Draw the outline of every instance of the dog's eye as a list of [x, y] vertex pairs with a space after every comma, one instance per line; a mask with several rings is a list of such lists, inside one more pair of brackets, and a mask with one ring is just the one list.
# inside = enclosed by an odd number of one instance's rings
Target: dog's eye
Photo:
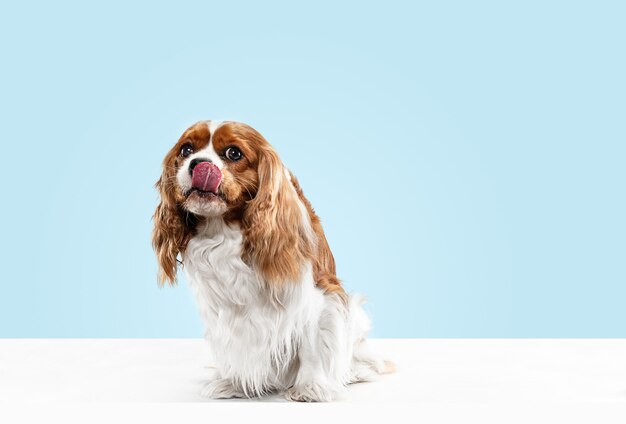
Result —
[[228, 160], [232, 161], [236, 161], [240, 160], [243, 156], [242, 152], [237, 148], [235, 147], [229, 147], [225, 152], [225, 156]]
[[187, 157], [193, 153], [193, 148], [191, 144], [186, 144], [182, 146], [180, 154], [184, 157], [186, 158]]

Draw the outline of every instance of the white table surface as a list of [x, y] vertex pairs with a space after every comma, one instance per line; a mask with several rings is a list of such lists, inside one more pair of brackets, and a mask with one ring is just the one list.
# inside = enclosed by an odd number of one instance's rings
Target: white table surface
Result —
[[[605, 411], [626, 405], [626, 340], [588, 339], [377, 339], [371, 341], [374, 347], [397, 364], [397, 373], [380, 377], [380, 381], [350, 386], [347, 396], [334, 405], [356, 404], [361, 411], [379, 404], [388, 408], [402, 404], [421, 405], [421, 409], [476, 406], [497, 408], [506, 405], [550, 404], [555, 405], [592, 405], [595, 410]], [[246, 403], [286, 405], [281, 397], [275, 396], [258, 401], [205, 401], [199, 395], [202, 383], [208, 379], [210, 372], [205, 341], [196, 339], [0, 339], [0, 403], [16, 405], [22, 402], [64, 404], [114, 402], [201, 402], [206, 405], [218, 403], [241, 406]]]

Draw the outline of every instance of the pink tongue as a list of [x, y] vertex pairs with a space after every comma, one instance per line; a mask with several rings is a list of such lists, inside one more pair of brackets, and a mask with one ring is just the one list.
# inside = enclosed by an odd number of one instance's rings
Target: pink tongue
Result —
[[202, 162], [193, 167], [192, 178], [192, 187], [204, 191], [216, 193], [222, 178], [222, 175], [218, 167], [209, 162]]

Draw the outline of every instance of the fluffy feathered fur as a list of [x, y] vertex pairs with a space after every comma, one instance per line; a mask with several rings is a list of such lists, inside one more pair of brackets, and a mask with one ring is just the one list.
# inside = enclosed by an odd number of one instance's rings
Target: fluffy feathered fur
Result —
[[153, 243], [160, 266], [159, 281], [175, 283], [179, 254], [207, 329], [206, 336], [216, 364], [217, 376], [203, 388], [203, 395], [210, 398], [250, 397], [283, 391], [289, 399], [301, 401], [329, 401], [342, 392], [347, 384], [371, 379], [376, 375], [390, 370], [390, 365], [369, 351], [365, 338], [369, 328], [369, 321], [361, 306], [362, 298], [346, 294], [335, 274], [335, 263], [318, 218], [293, 175], [284, 167], [276, 152], [259, 133], [247, 125], [233, 122], [219, 123], [208, 121], [198, 123], [187, 130], [164, 159], [162, 176], [157, 183], [161, 199], [154, 216]]

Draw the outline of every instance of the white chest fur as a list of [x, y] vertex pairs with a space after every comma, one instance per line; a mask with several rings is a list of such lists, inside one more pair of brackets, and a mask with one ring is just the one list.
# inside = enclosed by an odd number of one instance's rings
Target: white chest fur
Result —
[[220, 377], [233, 380], [243, 387], [259, 394], [268, 389], [284, 389], [293, 383], [298, 345], [311, 327], [317, 325], [325, 305], [324, 295], [314, 284], [310, 265], [306, 265], [300, 281], [289, 284], [282, 290], [270, 289], [255, 271], [242, 260], [242, 235], [238, 226], [226, 224], [221, 218], [210, 221], [190, 240], [183, 258], [185, 271], [197, 301], [200, 312], [206, 326], [206, 334]]

